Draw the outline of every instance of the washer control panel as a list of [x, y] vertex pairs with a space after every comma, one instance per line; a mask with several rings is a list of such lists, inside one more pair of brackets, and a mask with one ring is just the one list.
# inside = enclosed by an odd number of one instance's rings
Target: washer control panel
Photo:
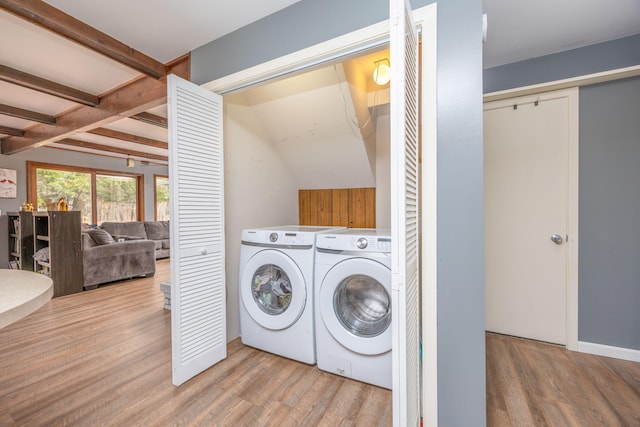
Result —
[[322, 249], [361, 252], [368, 252], [391, 253], [391, 238], [389, 233], [376, 230], [356, 229], [348, 229], [333, 233], [318, 234], [316, 240], [316, 247]]

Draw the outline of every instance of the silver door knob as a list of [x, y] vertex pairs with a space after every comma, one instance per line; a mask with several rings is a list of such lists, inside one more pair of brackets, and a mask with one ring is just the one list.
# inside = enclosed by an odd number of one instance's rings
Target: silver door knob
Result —
[[564, 241], [563, 237], [561, 235], [557, 234], [554, 234], [550, 236], [551, 240], [551, 241], [558, 245], [561, 245]]

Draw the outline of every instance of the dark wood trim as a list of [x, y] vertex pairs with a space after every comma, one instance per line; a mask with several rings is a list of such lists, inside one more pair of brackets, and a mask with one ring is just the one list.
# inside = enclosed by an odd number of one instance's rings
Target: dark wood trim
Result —
[[158, 79], [166, 75], [166, 68], [163, 64], [102, 32], [40, 0], [0, 0], [0, 8], [5, 10], [17, 16], [75, 42], [142, 73], [154, 79]]
[[14, 136], [22, 136], [24, 135], [24, 131], [20, 129], [13, 128], [0, 125], [0, 134], [4, 134]]
[[89, 106], [96, 106], [99, 102], [99, 97], [43, 78], [14, 69], [0, 64], [0, 80], [21, 86], [67, 100]]
[[190, 81], [191, 57], [190, 53], [187, 53], [167, 63], [166, 66], [168, 71], [167, 74], [174, 74], [182, 78]]
[[96, 224], [98, 223], [97, 218], [97, 208], [96, 210], [97, 202], [97, 191], [94, 190], [97, 188], [97, 182], [96, 173], [92, 173], [91, 176], [91, 187], [92, 191], [91, 192], [92, 214], [92, 224]]
[[[82, 106], [59, 116], [55, 127], [44, 125], [37, 125], [25, 131], [24, 137], [8, 137], [2, 141], [1, 154], [13, 154], [33, 148], [37, 148], [58, 140], [71, 137], [80, 132], [85, 132], [107, 124], [145, 111], [165, 103], [167, 96], [166, 79], [156, 80], [149, 77], [141, 77], [102, 96], [97, 107]], [[170, 67], [172, 73], [184, 78], [189, 75], [189, 56], [187, 55]]]
[[134, 143], [164, 149], [168, 149], [168, 143], [163, 141], [153, 139], [141, 136], [135, 135], [120, 131], [104, 128], [98, 128], [88, 131], [88, 133], [101, 136], [115, 139], [122, 140]]
[[139, 173], [133, 173], [110, 170], [94, 169], [76, 166], [27, 161], [27, 200], [33, 204], [37, 210], [37, 183], [36, 170], [40, 168], [43, 169], [50, 169], [90, 174], [91, 179], [92, 217], [92, 222], [97, 224], [97, 212], [96, 208], [97, 204], [96, 179], [96, 175], [117, 176], [135, 178], [137, 185], [137, 200], [136, 198], [138, 221], [144, 220], [144, 175]]
[[137, 179], [137, 196], [136, 205], [137, 209], [138, 221], [145, 221], [144, 196], [144, 174], [138, 174]]
[[0, 114], [4, 115], [41, 123], [48, 125], [55, 125], [57, 121], [55, 117], [50, 115], [40, 113], [11, 106], [3, 104], [0, 104]]
[[168, 128], [168, 119], [157, 115], [146, 112], [142, 112], [142, 113], [130, 116], [131, 119], [137, 120], [141, 122], [164, 128]]
[[57, 141], [56, 144], [62, 144], [77, 147], [116, 153], [129, 155], [153, 160], [168, 161], [168, 156], [153, 154], [135, 150], [121, 148], [95, 143], [66, 138], [62, 140]]

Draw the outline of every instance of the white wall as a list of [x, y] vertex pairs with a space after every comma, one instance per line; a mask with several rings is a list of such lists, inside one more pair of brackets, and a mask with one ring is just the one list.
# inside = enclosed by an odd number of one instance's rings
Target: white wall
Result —
[[260, 122], [250, 106], [248, 106], [242, 94], [231, 94], [224, 97], [225, 223], [225, 233], [227, 296], [227, 339], [232, 340], [240, 335], [238, 281], [241, 232], [246, 228], [251, 228], [292, 224], [298, 224], [298, 185], [281, 157], [270, 142]]
[[380, 111], [376, 121], [376, 204], [376, 228], [391, 228], [390, 195], [390, 117], [387, 109], [383, 115]]

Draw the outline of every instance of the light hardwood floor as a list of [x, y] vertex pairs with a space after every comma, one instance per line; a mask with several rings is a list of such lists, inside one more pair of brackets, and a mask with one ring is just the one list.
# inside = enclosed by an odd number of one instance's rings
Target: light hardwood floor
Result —
[[635, 427], [640, 426], [640, 363], [568, 351], [562, 347], [534, 341], [488, 333], [486, 341], [487, 367], [487, 426], [580, 426]]
[[312, 426], [316, 425], [335, 426], [391, 426], [391, 391], [323, 372], [314, 367], [246, 347], [236, 340], [229, 344], [227, 359], [176, 389], [171, 382], [170, 313], [162, 308], [162, 294], [159, 290], [159, 282], [168, 279], [168, 261], [160, 261], [154, 278], [140, 279], [107, 286], [91, 291], [54, 299], [34, 313], [0, 331], [0, 426], [26, 425], [33, 426], [175, 426]]
[[[176, 389], [171, 383], [170, 313], [162, 309], [162, 294], [159, 290], [159, 282], [168, 279], [169, 261], [160, 261], [155, 278], [139, 279], [53, 300], [31, 315], [0, 331], [0, 426], [179, 426], [387, 426], [391, 425], [391, 393], [386, 390], [326, 373], [310, 366], [246, 347], [236, 340], [229, 344], [227, 359]], [[487, 333], [487, 426], [640, 426], [640, 364], [567, 351], [556, 346]]]

